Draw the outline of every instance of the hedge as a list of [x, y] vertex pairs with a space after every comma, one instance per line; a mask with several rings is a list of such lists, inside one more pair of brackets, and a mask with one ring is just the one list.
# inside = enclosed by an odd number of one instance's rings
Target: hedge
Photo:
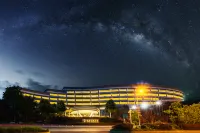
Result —
[[39, 127], [0, 127], [0, 133], [20, 133], [35, 132], [48, 132], [49, 130], [48, 129], [44, 129]]

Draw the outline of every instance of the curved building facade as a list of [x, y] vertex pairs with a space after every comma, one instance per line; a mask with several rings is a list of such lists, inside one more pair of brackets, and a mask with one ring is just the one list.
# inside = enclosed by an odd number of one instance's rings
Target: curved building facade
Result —
[[[110, 86], [88, 87], [65, 87], [61, 90], [58, 90], [48, 89], [43, 92], [34, 91], [25, 89], [21, 90], [24, 96], [29, 96], [34, 97], [36, 102], [40, 102], [41, 99], [45, 99], [50, 101], [51, 104], [57, 104], [58, 101], [63, 101], [65, 102], [67, 107], [72, 109], [79, 106], [80, 107], [96, 107], [101, 108], [99, 107], [104, 107], [107, 101], [111, 99], [117, 104], [115, 105], [139, 105], [145, 102], [146, 103], [150, 105], [153, 105], [157, 103], [157, 101], [183, 101], [184, 95], [183, 97], [183, 92], [177, 89], [162, 87], [154, 86], [147, 84], [136, 84], [136, 85], [114, 86]], [[78, 110], [73, 110], [76, 111]]]

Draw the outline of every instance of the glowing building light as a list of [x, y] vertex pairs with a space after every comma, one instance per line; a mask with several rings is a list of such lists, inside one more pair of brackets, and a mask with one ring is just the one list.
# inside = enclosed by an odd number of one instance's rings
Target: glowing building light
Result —
[[163, 103], [160, 101], [156, 101], [156, 105], [161, 105]]
[[141, 108], [143, 109], [147, 109], [149, 106], [149, 104], [144, 102], [144, 103], [141, 104]]

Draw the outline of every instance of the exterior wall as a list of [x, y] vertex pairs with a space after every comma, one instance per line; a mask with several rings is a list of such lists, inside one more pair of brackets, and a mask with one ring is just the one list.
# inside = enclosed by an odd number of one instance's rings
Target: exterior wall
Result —
[[117, 105], [122, 105], [126, 104], [130, 105], [137, 104], [141, 104], [142, 102], [146, 102], [149, 104], [155, 104], [157, 100], [158, 102], [159, 100], [166, 101], [182, 101], [183, 99], [183, 92], [175, 89], [156, 87], [152, 87], [148, 88], [144, 94], [140, 96], [136, 95], [136, 89], [133, 87], [128, 86], [124, 87], [109, 87], [103, 88], [83, 89], [68, 89], [60, 91], [56, 90], [48, 90], [44, 93], [25, 89], [26, 90], [22, 90], [23, 95], [25, 96], [29, 96], [34, 97], [36, 102], [40, 102], [41, 99], [45, 99], [50, 100], [51, 105], [52, 104], [57, 104], [58, 101], [63, 101], [65, 102], [67, 106], [77, 106], [81, 105], [88, 106], [101, 106], [105, 105], [107, 101], [111, 99], [114, 100]]

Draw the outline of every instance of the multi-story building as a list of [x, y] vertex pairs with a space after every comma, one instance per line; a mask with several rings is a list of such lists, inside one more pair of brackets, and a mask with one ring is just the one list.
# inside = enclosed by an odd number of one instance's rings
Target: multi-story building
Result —
[[101, 111], [105, 106], [106, 102], [111, 99], [117, 104], [115, 105], [141, 105], [144, 103], [149, 105], [153, 105], [157, 103], [159, 101], [163, 102], [168, 101], [182, 101], [183, 99], [183, 92], [177, 89], [168, 88], [162, 87], [152, 86], [148, 84], [136, 84], [136, 85], [114, 86], [110, 86], [88, 87], [65, 87], [61, 90], [48, 89], [43, 92], [29, 90], [25, 89], [21, 90], [24, 96], [29, 96], [34, 97], [36, 102], [40, 102], [41, 99], [45, 99], [50, 101], [51, 104], [57, 104], [58, 101], [64, 101], [66, 105], [68, 110], [71, 110], [69, 114], [69, 116], [97, 116], [101, 115]]

